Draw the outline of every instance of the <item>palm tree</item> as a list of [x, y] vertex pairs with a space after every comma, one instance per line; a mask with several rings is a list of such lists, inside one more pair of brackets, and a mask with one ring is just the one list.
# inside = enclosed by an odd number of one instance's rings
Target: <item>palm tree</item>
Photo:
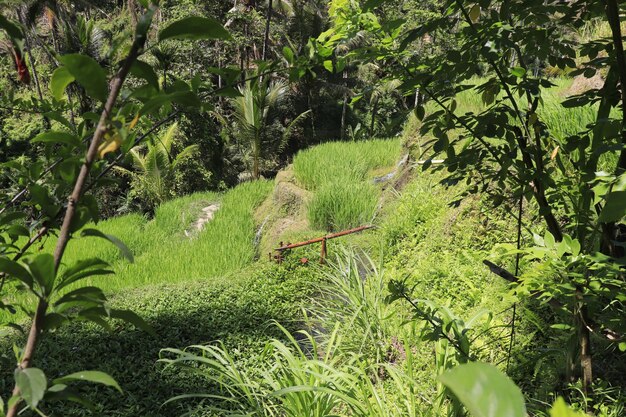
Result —
[[153, 142], [144, 147], [131, 149], [130, 153], [132, 157], [133, 171], [119, 166], [118, 171], [130, 176], [132, 193], [138, 198], [146, 211], [151, 212], [160, 204], [174, 196], [174, 174], [180, 163], [198, 151], [198, 145], [188, 146], [174, 157], [172, 155], [172, 146], [178, 130], [178, 124], [174, 123], [162, 136], [156, 138]]
[[283, 99], [287, 91], [287, 86], [285, 82], [281, 81], [249, 81], [243, 86], [239, 88], [241, 96], [231, 99], [231, 103], [234, 109], [234, 116], [235, 120], [234, 125], [235, 134], [241, 144], [243, 142], [252, 156], [252, 177], [257, 180], [260, 176], [260, 164], [263, 135], [266, 127], [269, 114], [271, 109]]

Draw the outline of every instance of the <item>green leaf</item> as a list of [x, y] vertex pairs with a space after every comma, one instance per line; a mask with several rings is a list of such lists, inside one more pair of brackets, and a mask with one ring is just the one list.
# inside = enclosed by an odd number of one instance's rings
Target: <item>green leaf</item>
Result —
[[480, 16], [481, 12], [481, 8], [479, 4], [475, 4], [471, 9], [469, 12], [469, 16], [472, 22], [475, 23], [477, 22]]
[[522, 78], [526, 74], [526, 70], [524, 68], [520, 67], [512, 67], [514, 68], [510, 68], [509, 70], [511, 74], [518, 78]]
[[415, 114], [418, 120], [421, 121], [424, 119], [425, 115], [425, 109], [423, 106], [419, 105], [414, 108]]
[[323, 63], [324, 68], [330, 72], [332, 73], [334, 71], [333, 64], [332, 60], [325, 60]]
[[17, 39], [22, 39], [23, 35], [22, 31], [19, 26], [14, 23], [6, 18], [0, 14], [0, 28], [4, 29], [10, 38]]
[[50, 80], [49, 87], [54, 98], [59, 101], [63, 99], [64, 92], [68, 85], [72, 83], [75, 79], [73, 75], [69, 71], [66, 67], [59, 67], [54, 71]]
[[474, 417], [526, 417], [526, 409], [523, 396], [520, 389], [505, 375], [492, 365], [481, 363], [469, 363], [456, 367], [440, 376], [439, 380], [453, 392]]
[[56, 131], [48, 131], [38, 135], [32, 139], [32, 142], [39, 143], [60, 143], [70, 145], [76, 147], [80, 147], [81, 143], [80, 139], [74, 135], [68, 132]]
[[67, 286], [82, 279], [90, 276], [112, 274], [113, 270], [105, 269], [110, 266], [108, 263], [98, 258], [89, 258], [87, 259], [80, 260], [73, 265], [73, 266], [66, 269], [62, 276], [59, 284], [56, 289], [58, 291]]
[[158, 90], [159, 88], [158, 78], [152, 66], [140, 60], [136, 60], [133, 64], [129, 72], [136, 77], [143, 79], [148, 82], [148, 84], [152, 86]]
[[294, 61], [294, 54], [292, 49], [287, 46], [284, 46], [282, 52], [283, 50], [283, 55], [289, 64], [292, 64]]
[[156, 333], [152, 327], [139, 316], [135, 313], [129, 310], [110, 310], [110, 317], [113, 318], [120, 319], [124, 321], [132, 324], [137, 328], [145, 331], [151, 335], [156, 337]]
[[102, 233], [102, 232], [96, 229], [84, 229], [81, 234], [82, 237], [89, 237], [89, 236], [102, 238], [108, 241], [117, 246], [123, 256], [128, 259], [128, 261], [132, 263], [134, 262], [134, 258], [132, 253], [126, 245], [120, 240], [114, 236]]
[[47, 386], [47, 382], [46, 377], [43, 371], [37, 368], [27, 368], [25, 369], [17, 368], [15, 372], [15, 378], [16, 386], [20, 389], [20, 394], [28, 406], [35, 408], [44, 396]]
[[575, 411], [570, 408], [562, 397], [558, 397], [553, 406], [550, 410], [550, 417], [583, 417], [587, 414]]
[[228, 31], [216, 20], [209, 17], [192, 16], [175, 21], [159, 32], [159, 41], [170, 39], [190, 39], [194, 40], [203, 39], [215, 39], [230, 40], [232, 38]]
[[117, 382], [109, 375], [103, 372], [99, 371], [80, 371], [54, 380], [54, 384], [66, 384], [70, 382], [77, 381], [85, 381], [102, 384], [117, 389], [120, 393], [123, 392], [121, 388]]
[[34, 258], [23, 261], [28, 265], [31, 275], [34, 279], [44, 291], [42, 295], [46, 296], [50, 294], [54, 285], [56, 275], [54, 258], [52, 254], [43, 253], [38, 255]]
[[102, 102], [105, 101], [108, 93], [107, 80], [107, 76], [105, 70], [92, 58], [88, 56], [80, 54], [70, 54], [59, 57], [60, 62], [66, 67], [68, 72], [72, 75], [79, 84], [84, 87], [88, 95]]
[[29, 287], [32, 287], [33, 279], [28, 270], [18, 263], [10, 260], [4, 257], [0, 257], [0, 271], [18, 279]]
[[614, 191], [608, 195], [606, 203], [599, 217], [600, 221], [605, 223], [618, 221], [626, 215], [626, 191]]

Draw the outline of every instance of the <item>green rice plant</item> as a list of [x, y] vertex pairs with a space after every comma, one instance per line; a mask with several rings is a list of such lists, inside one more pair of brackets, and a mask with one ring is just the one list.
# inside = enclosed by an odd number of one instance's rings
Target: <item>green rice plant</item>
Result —
[[293, 163], [296, 178], [300, 184], [309, 190], [315, 190], [329, 182], [336, 182], [353, 183], [365, 180], [369, 172], [374, 169], [394, 166], [399, 157], [401, 149], [401, 141], [397, 139], [379, 139], [359, 142], [330, 142], [299, 152], [295, 157]]
[[[242, 184], [221, 196], [220, 208], [203, 230], [192, 238], [184, 236], [180, 228], [178, 234], [171, 233], [174, 229], [170, 220], [164, 223], [155, 222], [153, 236], [164, 236], [162, 240], [153, 241], [151, 247], [131, 265], [124, 265], [110, 281], [108, 288], [121, 289], [159, 282], [178, 282], [188, 280], [214, 278], [239, 269], [254, 261], [256, 254], [254, 245], [255, 225], [253, 214], [255, 208], [264, 200], [271, 190], [272, 185], [268, 180]], [[185, 222], [179, 220], [181, 226], [190, 225], [194, 218], [190, 218]], [[179, 218], [185, 217], [185, 211], [178, 214]]]
[[307, 207], [308, 218], [313, 228], [331, 231], [341, 230], [373, 222], [375, 214], [380, 191], [372, 185], [364, 182], [358, 183], [330, 182], [325, 184], [314, 194]]

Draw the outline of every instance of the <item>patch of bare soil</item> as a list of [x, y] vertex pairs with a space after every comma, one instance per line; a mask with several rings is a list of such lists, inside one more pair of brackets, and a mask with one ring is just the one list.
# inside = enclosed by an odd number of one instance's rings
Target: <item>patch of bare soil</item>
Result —
[[593, 77], [587, 78], [582, 75], [575, 77], [571, 86], [567, 91], [568, 96], [581, 94], [592, 89], [601, 89], [604, 84], [604, 80], [600, 74], [596, 73]]

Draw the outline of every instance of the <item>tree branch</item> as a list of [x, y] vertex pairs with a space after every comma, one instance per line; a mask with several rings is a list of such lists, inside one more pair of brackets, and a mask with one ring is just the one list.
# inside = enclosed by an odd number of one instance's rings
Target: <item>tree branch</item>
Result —
[[[137, 34], [129, 52], [120, 69], [110, 84], [110, 92], [100, 118], [80, 172], [70, 196], [54, 254], [55, 274], [59, 268], [64, 252], [70, 239], [71, 225], [75, 215], [77, 206], [92, 165], [96, 159], [99, 145], [107, 129], [107, 123], [119, 94], [123, 83], [127, 76], [133, 63], [138, 56], [145, 42], [145, 36]], [[30, 367], [39, 336], [42, 331], [48, 303], [44, 298], [40, 298], [22, 357], [18, 366], [21, 370]], [[16, 417], [20, 401], [15, 401], [8, 410], [7, 417]], [[20, 396], [20, 391], [16, 384], [13, 390], [13, 397]]]

